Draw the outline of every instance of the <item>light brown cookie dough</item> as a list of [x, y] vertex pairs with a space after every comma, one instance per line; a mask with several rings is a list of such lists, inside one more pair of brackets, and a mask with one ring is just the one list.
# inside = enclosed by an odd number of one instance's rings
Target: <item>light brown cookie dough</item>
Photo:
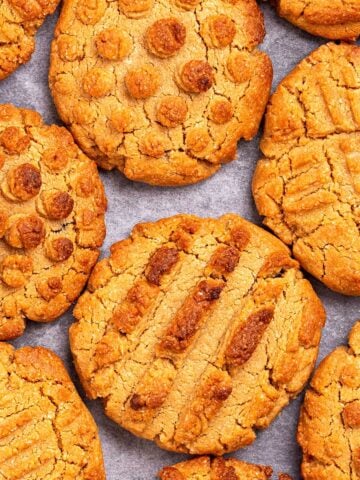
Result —
[[303, 451], [302, 473], [304, 480], [360, 480], [360, 474], [360, 321], [353, 328], [350, 335], [348, 348], [344, 346], [338, 348], [322, 361], [313, 378], [310, 387], [306, 393], [304, 403], [301, 412], [298, 430], [298, 439]]
[[[171, 467], [166, 467], [159, 472], [159, 479], [162, 480], [271, 480], [273, 473], [272, 468], [268, 466], [255, 465], [243, 462], [233, 458], [228, 459], [218, 458], [212, 458], [204, 456], [187, 461], [179, 463]], [[292, 480], [290, 476], [286, 474], [279, 474], [279, 480]]]
[[80, 294], [97, 259], [105, 234], [104, 216], [106, 205], [104, 190], [95, 164], [85, 156], [75, 144], [71, 135], [62, 127], [45, 125], [37, 112], [17, 108], [11, 105], [0, 105], [0, 340], [15, 338], [23, 333], [25, 326], [25, 318], [40, 322], [48, 322], [60, 316]]
[[70, 344], [77, 370], [88, 397], [103, 399], [107, 416], [138, 436], [155, 441], [161, 448], [194, 454], [221, 454], [252, 443], [256, 436], [254, 430], [267, 427], [286, 404], [301, 391], [311, 372], [316, 358], [325, 314], [319, 299], [282, 242], [263, 230], [235, 215], [230, 214], [217, 219], [203, 219], [188, 215], [182, 215], [135, 227], [130, 238], [113, 245], [110, 258], [97, 263], [89, 282], [88, 290], [79, 300], [74, 312], [77, 321], [70, 327]]
[[60, 117], [71, 129], [81, 148], [103, 168], [117, 169], [130, 179], [156, 185], [184, 185], [198, 182], [214, 174], [222, 164], [235, 160], [238, 139], [251, 140], [257, 131], [269, 96], [272, 78], [271, 59], [257, 49], [265, 34], [262, 14], [255, 0], [137, 0], [95, 0], [89, 4], [87, 0], [65, 0], [52, 48], [50, 75], [50, 86]]
[[356, 40], [360, 34], [360, 4], [359, 0], [270, 0], [275, 6], [279, 15], [283, 17], [296, 26], [312, 34], [334, 40]]
[[286, 243], [292, 246], [294, 255], [304, 268], [330, 288], [338, 292], [349, 295], [360, 295], [360, 143], [360, 47], [345, 44], [337, 45], [330, 43], [319, 48], [297, 66], [280, 84], [269, 104], [261, 147], [265, 158], [259, 161], [253, 180], [253, 192], [259, 213], [265, 217], [264, 222]]
[[56, 480], [60, 479], [73, 480], [105, 480], [105, 475], [101, 447], [95, 422], [80, 398], [61, 360], [52, 352], [41, 347], [26, 347], [16, 350], [9, 344], [0, 343], [0, 478], [6, 480], [28, 479], [33, 480]]
[[60, 0], [0, 0], [0, 80], [5, 78], [9, 75], [21, 65], [29, 60], [35, 48], [35, 34], [42, 24], [48, 14], [53, 14]]

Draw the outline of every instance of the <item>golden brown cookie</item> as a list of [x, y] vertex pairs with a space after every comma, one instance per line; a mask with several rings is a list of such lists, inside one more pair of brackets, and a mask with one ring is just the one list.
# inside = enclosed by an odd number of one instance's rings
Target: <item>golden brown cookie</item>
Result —
[[48, 14], [53, 14], [60, 0], [0, 0], [0, 80], [5, 78], [9, 75], [21, 65], [29, 60], [35, 48], [35, 34], [42, 24]]
[[269, 104], [261, 147], [264, 157], [258, 164], [253, 181], [253, 192], [259, 213], [265, 217], [264, 223], [269, 227], [286, 243], [292, 246], [294, 255], [305, 269], [335, 291], [350, 295], [360, 295], [360, 238], [359, 234], [360, 210], [360, 46], [330, 43], [319, 48], [297, 66], [280, 84]]
[[339, 347], [323, 360], [313, 377], [310, 388], [306, 393], [304, 402], [301, 412], [298, 430], [298, 439], [303, 451], [302, 473], [304, 480], [360, 480], [360, 321], [354, 325], [350, 334], [349, 347]]
[[359, 0], [270, 0], [276, 7], [278, 14], [286, 19], [294, 25], [312, 34], [335, 40], [356, 40], [360, 35], [360, 4]]
[[95, 164], [85, 156], [75, 144], [71, 135], [63, 128], [45, 125], [37, 112], [17, 108], [11, 105], [0, 105], [0, 340], [15, 338], [23, 333], [25, 326], [25, 318], [40, 322], [48, 322], [60, 316], [80, 294], [97, 259], [105, 234], [104, 216], [106, 205], [104, 190]]
[[74, 311], [76, 321], [70, 329], [71, 348], [78, 373], [88, 397], [103, 398], [107, 415], [120, 425], [137, 435], [154, 441], [163, 448], [195, 454], [211, 453], [220, 454], [253, 443], [256, 429], [267, 427], [285, 405], [301, 391], [313, 368], [325, 315], [322, 305], [308, 281], [303, 278], [296, 261], [290, 257], [287, 247], [273, 236], [238, 216], [229, 214], [217, 219], [203, 219], [188, 215], [182, 215], [135, 227], [130, 238], [113, 245], [110, 257], [97, 264], [89, 281], [88, 290], [80, 299]]
[[269, 95], [272, 78], [272, 67], [269, 58], [256, 48], [265, 36], [263, 18], [255, 0], [118, 0], [110, 2], [105, 0], [65, 0], [52, 48], [50, 76], [50, 86], [60, 116], [71, 129], [81, 148], [103, 168], [120, 170], [129, 179], [157, 185], [184, 185], [198, 182], [215, 173], [221, 165], [235, 159], [238, 139], [250, 140], [257, 132]]
[[[160, 480], [268, 480], [272, 478], [273, 471], [271, 467], [267, 466], [255, 465], [243, 462], [233, 458], [225, 459], [220, 457], [214, 458], [203, 456], [187, 461], [179, 463], [171, 467], [166, 467], [158, 473]], [[286, 474], [279, 474], [279, 480], [292, 480], [290, 476]]]
[[105, 480], [105, 475], [101, 447], [96, 425], [91, 415], [81, 400], [61, 360], [53, 352], [41, 347], [26, 347], [16, 350], [9, 344], [0, 343], [0, 478], [8, 480], [26, 479], [47, 480], [65, 479], [70, 480]]

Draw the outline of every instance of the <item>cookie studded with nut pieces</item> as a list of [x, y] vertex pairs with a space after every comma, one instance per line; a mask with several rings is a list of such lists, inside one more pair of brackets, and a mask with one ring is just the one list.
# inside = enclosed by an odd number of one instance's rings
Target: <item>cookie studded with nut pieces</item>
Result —
[[96, 425], [90, 413], [81, 400], [61, 360], [52, 352], [41, 347], [26, 347], [15, 350], [10, 344], [0, 343], [0, 476], [5, 479], [12, 480], [23, 478], [54, 480], [60, 479], [75, 480], [105, 480], [105, 474], [101, 447]]
[[306, 393], [301, 412], [298, 430], [298, 440], [303, 451], [302, 472], [304, 480], [324, 480], [329, 478], [339, 480], [360, 480], [360, 334], [360, 322], [356, 322], [350, 334], [348, 349], [344, 346], [338, 348], [322, 361], [312, 380], [311, 385]]
[[286, 243], [292, 246], [294, 255], [304, 268], [330, 288], [338, 292], [349, 295], [360, 295], [360, 237], [359, 233], [360, 215], [360, 46], [330, 43], [319, 48], [297, 66], [280, 84], [269, 104], [261, 146], [265, 158], [259, 161], [253, 180], [253, 192], [259, 213], [265, 217], [264, 222]]
[[115, 0], [66, 0], [57, 26], [51, 54], [50, 86], [60, 116], [70, 128], [81, 148], [103, 168], [120, 170], [130, 179], [156, 185], [184, 185], [198, 182], [214, 174], [221, 165], [235, 159], [238, 139], [251, 140], [257, 131], [269, 96], [272, 78], [272, 67], [269, 58], [256, 48], [265, 36], [263, 18], [255, 0]]
[[5, 78], [23, 64], [29, 60], [35, 48], [35, 35], [48, 14], [53, 14], [60, 0], [0, 0], [0, 80]]
[[[166, 467], [159, 472], [159, 480], [193, 480], [198, 478], [202, 480], [271, 480], [273, 472], [272, 467], [251, 464], [243, 462], [233, 458], [225, 459], [220, 457], [216, 458], [211, 458], [207, 456], [203, 456], [187, 461], [182, 462], [170, 467]], [[293, 480], [286, 474], [279, 474], [279, 480]]]
[[312, 34], [334, 40], [356, 40], [360, 35], [360, 4], [359, 0], [279, 0], [271, 0], [276, 7], [278, 14], [286, 19], [294, 25]]
[[94, 162], [87, 158], [75, 144], [70, 133], [62, 127], [45, 125], [37, 112], [17, 108], [11, 105], [0, 105], [0, 340], [15, 338], [24, 332], [26, 318], [39, 322], [46, 322], [56, 319], [67, 310], [71, 303], [78, 298], [98, 257], [105, 234], [104, 216], [106, 208], [106, 201], [103, 187]]
[[71, 350], [80, 379], [88, 397], [103, 399], [106, 413], [113, 420], [136, 435], [154, 441], [162, 448], [194, 454], [220, 454], [253, 443], [256, 429], [267, 427], [285, 405], [301, 391], [313, 369], [325, 316], [323, 307], [308, 281], [303, 278], [296, 261], [292, 259], [286, 246], [272, 235], [231, 213], [218, 219], [203, 219], [188, 215], [182, 215], [135, 227], [130, 237], [114, 245], [109, 258], [98, 263], [90, 278], [87, 291], [79, 300], [73, 312], [77, 321], [70, 328]]

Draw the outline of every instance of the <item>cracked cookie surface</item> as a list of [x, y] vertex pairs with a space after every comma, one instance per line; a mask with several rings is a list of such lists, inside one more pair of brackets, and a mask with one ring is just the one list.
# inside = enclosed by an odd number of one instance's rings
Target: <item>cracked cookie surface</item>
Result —
[[259, 161], [253, 178], [253, 192], [258, 211], [265, 217], [264, 221], [285, 243], [292, 245], [293, 253], [303, 267], [330, 288], [338, 292], [349, 295], [360, 295], [360, 143], [360, 46], [330, 43], [319, 48], [297, 66], [281, 83], [270, 101], [266, 116], [264, 135], [261, 142], [261, 149], [265, 157]]
[[[159, 474], [160, 480], [271, 480], [273, 472], [271, 467], [251, 464], [247, 463], [231, 458], [226, 459], [220, 458], [212, 458], [204, 456], [187, 461], [182, 462], [170, 467], [165, 467]], [[279, 474], [279, 480], [292, 480], [290, 476], [286, 474]]]
[[44, 124], [39, 114], [29, 110], [19, 109], [11, 105], [0, 105], [0, 340], [15, 338], [23, 333], [25, 326], [25, 318], [40, 322], [47, 322], [58, 318], [80, 294], [97, 259], [105, 234], [104, 216], [106, 207], [106, 200], [103, 187], [95, 163], [86, 157], [75, 144], [68, 130], [54, 125], [50, 126]]
[[342, 480], [360, 480], [360, 331], [360, 322], [356, 322], [350, 334], [349, 347], [339, 347], [323, 360], [312, 379], [310, 387], [306, 393], [300, 417], [298, 432], [298, 439], [303, 451], [302, 473], [304, 480], [323, 480], [327, 479]]
[[312, 34], [335, 40], [356, 40], [360, 35], [360, 4], [359, 0], [272, 0], [276, 7], [278, 14], [286, 19], [293, 24]]
[[215, 173], [221, 165], [235, 159], [238, 139], [250, 140], [257, 132], [269, 95], [272, 78], [272, 66], [269, 58], [256, 48], [265, 34], [262, 15], [255, 0], [152, 0], [124, 1], [94, 0], [89, 6], [86, 0], [65, 0], [52, 48], [50, 75], [50, 86], [60, 116], [69, 127], [83, 150], [103, 168], [120, 170], [129, 179], [157, 185], [184, 185], [198, 182]]
[[35, 35], [45, 19], [47, 15], [52, 14], [55, 10], [60, 0], [0, 0], [0, 80], [5, 78], [18, 68], [21, 65], [29, 60], [35, 48]]
[[10, 344], [0, 343], [0, 479], [5, 480], [15, 480], [20, 479], [39, 480], [43, 479], [52, 480], [60, 479], [75, 480], [105, 480], [105, 475], [101, 447], [95, 422], [80, 398], [61, 360], [53, 352], [41, 347], [26, 347], [15, 350]]
[[110, 256], [97, 264], [90, 278], [87, 291], [79, 300], [73, 313], [77, 321], [70, 327], [70, 345], [77, 370], [88, 397], [103, 399], [106, 413], [113, 420], [136, 435], [154, 441], [162, 448], [194, 454], [221, 454], [252, 443], [256, 436], [255, 429], [267, 427], [280, 410], [301, 391], [311, 372], [316, 358], [325, 314], [320, 301], [292, 258], [286, 246], [273, 236], [236, 215], [227, 215], [218, 219], [203, 219], [188, 215], [180, 215], [153, 223], [136, 225], [130, 237], [114, 245]]

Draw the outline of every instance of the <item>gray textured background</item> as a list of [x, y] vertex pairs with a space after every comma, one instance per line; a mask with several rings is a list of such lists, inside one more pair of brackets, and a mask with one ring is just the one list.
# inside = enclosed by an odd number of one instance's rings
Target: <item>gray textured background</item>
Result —
[[[129, 182], [116, 172], [102, 173], [109, 201], [107, 220], [108, 232], [102, 254], [107, 256], [109, 245], [127, 235], [135, 223], [152, 220], [184, 212], [193, 213], [203, 216], [218, 216], [227, 212], [235, 212], [260, 225], [260, 220], [255, 210], [250, 191], [251, 178], [259, 154], [257, 137], [253, 142], [240, 144], [237, 161], [225, 167], [211, 179], [199, 185], [175, 189], [159, 189]], [[100, 402], [87, 402], [99, 426], [105, 459], [108, 480], [155, 480], [158, 469], [181, 460], [185, 457], [163, 451], [151, 443], [136, 438], [107, 419], [103, 413]], [[50, 43], [56, 18], [52, 16], [38, 33], [36, 52], [30, 62], [5, 81], [0, 82], [0, 103], [8, 102], [38, 110], [48, 122], [59, 123], [48, 88], [47, 77]], [[269, 429], [260, 433], [255, 443], [249, 448], [236, 452], [235, 456], [243, 460], [272, 465], [276, 472], [287, 472], [294, 476], [294, 480], [299, 480], [300, 452], [295, 439], [296, 427], [301, 398], [285, 409]], [[305, 56], [324, 41], [306, 34], [278, 18], [266, 3], [263, 7], [266, 19], [267, 35], [262, 48], [271, 56], [274, 66], [274, 86]], [[314, 286], [326, 306], [328, 318], [322, 341], [321, 358], [338, 345], [346, 341], [348, 331], [359, 316], [360, 299], [348, 298], [333, 293], [313, 280]], [[29, 323], [25, 335], [13, 343], [17, 346], [28, 345], [43, 345], [56, 351], [66, 363], [82, 395], [72, 364], [68, 344], [67, 331], [73, 316], [69, 313], [51, 325], [38, 325]]]

